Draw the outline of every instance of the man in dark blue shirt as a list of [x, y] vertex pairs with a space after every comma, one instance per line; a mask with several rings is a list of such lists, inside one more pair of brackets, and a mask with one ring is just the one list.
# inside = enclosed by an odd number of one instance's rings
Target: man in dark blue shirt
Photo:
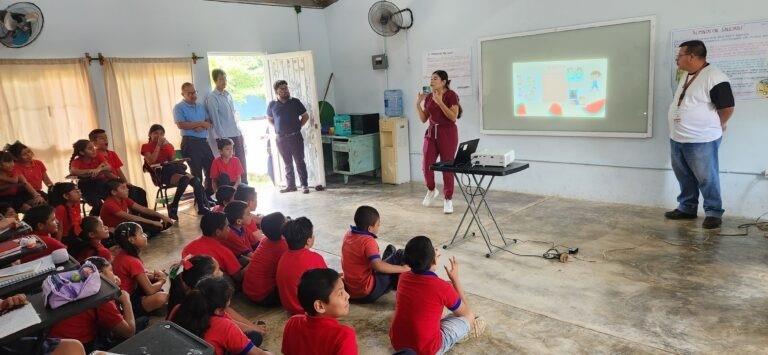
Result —
[[285, 164], [287, 188], [280, 190], [281, 193], [297, 191], [294, 172], [294, 162], [298, 172], [301, 185], [304, 193], [309, 193], [307, 172], [304, 157], [304, 141], [301, 132], [301, 127], [308, 122], [309, 116], [305, 107], [298, 98], [291, 98], [286, 80], [279, 80], [274, 83], [273, 87], [277, 95], [277, 100], [272, 100], [267, 109], [267, 116], [270, 123], [274, 126], [277, 136], [277, 144], [279, 152]]

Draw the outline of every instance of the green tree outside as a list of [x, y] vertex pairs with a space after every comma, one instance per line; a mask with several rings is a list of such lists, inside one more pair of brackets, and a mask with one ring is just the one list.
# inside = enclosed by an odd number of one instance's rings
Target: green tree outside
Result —
[[[241, 104], [245, 103], [248, 96], [254, 96], [266, 99], [266, 95], [264, 91], [264, 62], [262, 56], [209, 56], [209, 68], [221, 68], [227, 73], [228, 89], [234, 101]], [[216, 85], [212, 81], [211, 88]]]

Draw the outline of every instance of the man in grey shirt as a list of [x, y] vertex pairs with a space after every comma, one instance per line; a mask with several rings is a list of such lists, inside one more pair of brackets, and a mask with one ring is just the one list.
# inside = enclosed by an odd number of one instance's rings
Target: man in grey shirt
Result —
[[205, 106], [213, 127], [214, 137], [218, 140], [225, 138], [231, 139], [234, 143], [234, 152], [242, 164], [243, 170], [241, 177], [241, 182], [247, 184], [247, 173], [244, 140], [236, 119], [233, 100], [230, 94], [225, 90], [227, 83], [226, 73], [220, 69], [214, 69], [212, 72], [212, 78], [215, 84], [215, 89], [206, 97]]

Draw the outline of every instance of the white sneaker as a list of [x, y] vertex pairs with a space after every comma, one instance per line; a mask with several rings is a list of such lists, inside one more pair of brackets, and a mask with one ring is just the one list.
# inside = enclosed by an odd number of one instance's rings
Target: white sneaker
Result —
[[429, 190], [423, 200], [422, 205], [426, 207], [429, 207], [435, 199], [439, 196], [440, 192], [436, 187], [435, 189], [431, 190]]
[[453, 213], [453, 209], [452, 200], [448, 199], [445, 199], [444, 202], [444, 213], [447, 214], [451, 214]]

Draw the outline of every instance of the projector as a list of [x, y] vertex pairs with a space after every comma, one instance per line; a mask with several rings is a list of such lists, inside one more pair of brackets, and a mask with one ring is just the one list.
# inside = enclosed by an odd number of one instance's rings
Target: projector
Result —
[[473, 153], [471, 156], [471, 161], [473, 165], [487, 166], [504, 167], [514, 162], [515, 156], [514, 150], [510, 150], [506, 152], [492, 151], [483, 150], [485, 151]]

